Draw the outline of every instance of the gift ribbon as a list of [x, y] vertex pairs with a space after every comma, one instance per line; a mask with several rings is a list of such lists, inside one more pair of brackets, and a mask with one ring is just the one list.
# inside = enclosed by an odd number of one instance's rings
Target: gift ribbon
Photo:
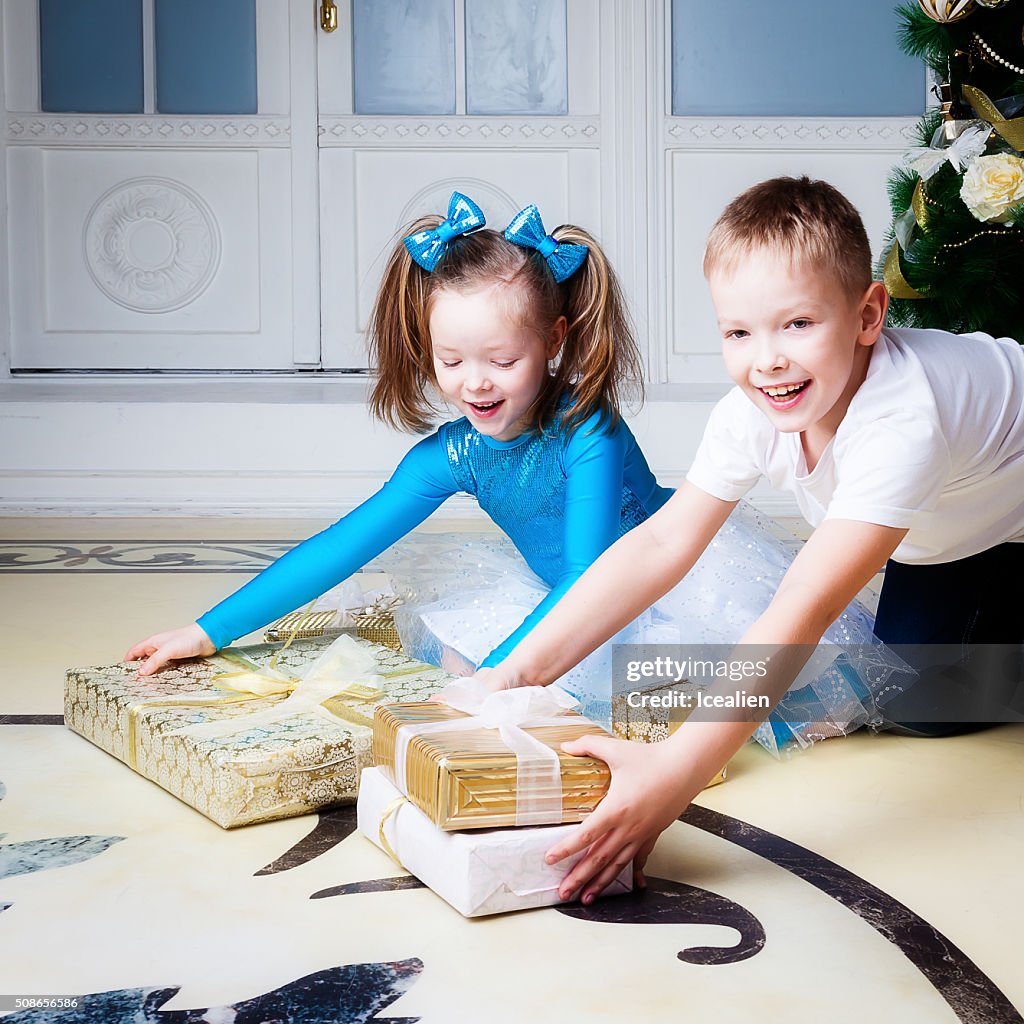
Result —
[[[215, 659], [240, 667], [239, 671], [221, 672], [211, 678], [212, 684], [238, 695], [159, 699], [141, 702], [128, 709], [128, 762], [133, 769], [137, 766], [138, 734], [141, 717], [152, 709], [222, 706], [286, 694], [285, 699], [268, 708], [232, 720], [198, 723], [170, 731], [166, 735], [186, 735], [204, 739], [221, 738], [253, 727], [267, 725], [299, 713], [311, 713], [335, 724], [339, 719], [357, 726], [372, 728], [372, 719], [344, 704], [374, 701], [384, 694], [373, 656], [347, 635], [336, 639], [301, 677], [289, 676], [276, 670], [273, 665], [261, 666], [240, 652], [229, 648], [220, 652]], [[387, 676], [392, 678], [421, 671], [420, 665]]]
[[409, 743], [414, 737], [425, 734], [434, 735], [496, 728], [502, 742], [515, 754], [517, 766], [516, 795], [516, 826], [561, 822], [562, 815], [562, 783], [558, 753], [529, 734], [524, 729], [566, 725], [564, 711], [578, 707], [578, 701], [556, 686], [541, 687], [531, 686], [489, 693], [474, 683], [460, 680], [437, 695], [435, 699], [465, 713], [467, 717], [453, 720], [400, 725], [397, 731], [395, 751], [395, 778], [398, 785], [407, 791], [406, 766]]
[[358, 628], [361, 624], [374, 622], [378, 619], [393, 616], [395, 609], [404, 603], [402, 597], [397, 595], [382, 595], [368, 605], [346, 609]]
[[[259, 690], [243, 690], [237, 687], [227, 687], [236, 690], [243, 695], [237, 697], [204, 695], [193, 699], [181, 698], [158, 698], [138, 703], [128, 708], [127, 749], [128, 763], [132, 770], [138, 771], [139, 731], [142, 718], [150, 711], [166, 708], [199, 707], [217, 707], [250, 701], [267, 695]], [[232, 649], [225, 649], [216, 656], [216, 660], [241, 663], [260, 674], [264, 673], [273, 678], [283, 680], [287, 678], [274, 669], [278, 657], [295, 639], [298, 630], [294, 630], [280, 651], [276, 652], [266, 669]], [[210, 680], [215, 683], [220, 676], [227, 677], [243, 673], [221, 673]]]
[[[211, 682], [220, 688], [260, 696], [270, 696], [282, 694], [292, 694], [305, 684], [326, 682], [333, 686], [338, 677], [333, 674], [319, 680], [317, 667], [328, 653], [338, 654], [335, 648], [339, 641], [335, 641], [313, 665], [305, 676], [289, 676], [276, 670], [272, 663], [266, 666], [259, 665], [240, 652], [230, 649], [223, 651], [220, 657], [245, 667], [242, 671], [219, 673], [211, 677]], [[378, 685], [369, 685], [354, 679], [328, 695], [327, 699], [334, 697], [357, 699], [363, 701], [374, 700], [384, 695], [384, 689]], [[347, 641], [352, 648], [341, 653], [347, 658], [358, 658], [348, 671], [358, 675], [377, 677], [373, 658], [363, 658], [364, 653], [348, 636], [338, 639]]]
[[990, 123], [995, 131], [1014, 149], [1018, 152], [1024, 151], [1024, 117], [1008, 119], [1002, 115], [992, 100], [981, 90], [974, 86], [964, 85], [961, 90], [963, 95], [978, 114]]
[[194, 699], [182, 698], [173, 699], [161, 698], [141, 702], [130, 707], [127, 712], [127, 763], [132, 770], [138, 771], [139, 731], [141, 721], [145, 714], [152, 710], [168, 708], [203, 707], [214, 707], [246, 702], [260, 698], [257, 693], [244, 696], [232, 697], [203, 696]]
[[409, 802], [406, 796], [401, 795], [389, 802], [381, 813], [379, 824], [378, 838], [383, 849], [399, 867], [408, 872], [408, 870], [402, 863], [396, 852], [387, 839], [385, 833], [385, 825], [401, 807]]
[[[238, 651], [229, 650], [221, 653], [222, 658], [245, 667], [241, 671], [217, 674], [211, 681], [217, 686], [247, 695], [268, 696], [287, 694], [284, 700], [267, 709], [231, 721], [201, 723], [176, 730], [168, 735], [185, 734], [197, 738], [220, 738], [256, 726], [267, 725], [299, 713], [310, 713], [329, 721], [343, 720], [355, 725], [372, 727], [372, 719], [343, 705], [347, 702], [363, 703], [381, 697], [384, 693], [373, 656], [358, 646], [350, 636], [344, 635], [333, 642], [301, 677], [287, 676], [271, 666], [259, 666]], [[334, 702], [334, 708], [323, 707], [326, 701]]]
[[912, 195], [911, 206], [914, 216], [918, 224], [924, 231], [928, 231], [929, 209], [929, 202], [935, 203], [930, 201], [925, 189], [923, 180], [919, 178], [916, 184]]

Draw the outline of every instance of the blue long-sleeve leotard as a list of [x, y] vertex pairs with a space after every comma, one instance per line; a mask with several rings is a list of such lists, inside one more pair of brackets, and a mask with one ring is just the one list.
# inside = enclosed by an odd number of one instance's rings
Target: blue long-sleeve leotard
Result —
[[198, 622], [218, 648], [301, 606], [338, 584], [426, 519], [451, 495], [461, 491], [474, 495], [483, 509], [506, 532], [532, 569], [553, 588], [521, 625], [484, 660], [483, 666], [496, 665], [528, 634], [585, 570], [612, 542], [655, 512], [670, 497], [671, 490], [658, 485], [628, 427], [599, 425], [596, 415], [571, 432], [559, 430], [544, 435], [528, 434], [506, 443], [483, 436], [463, 418], [446, 424], [411, 448], [390, 479], [378, 492], [342, 519], [281, 557], [252, 581], [199, 618]]

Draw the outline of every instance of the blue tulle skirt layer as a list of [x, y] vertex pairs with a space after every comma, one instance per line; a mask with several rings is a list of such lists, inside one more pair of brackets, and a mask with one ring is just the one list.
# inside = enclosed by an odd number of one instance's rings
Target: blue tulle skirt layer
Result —
[[[420, 533], [412, 534], [364, 568], [368, 571], [386, 572], [404, 603], [396, 610], [396, 624], [408, 654], [460, 674], [469, 673], [522, 622], [550, 590], [531, 570], [508, 539], [497, 532]], [[730, 645], [737, 642], [768, 605], [801, 543], [742, 502], [688, 575], [659, 601], [558, 681], [578, 697], [589, 717], [609, 725], [611, 714], [612, 644]], [[826, 632], [822, 645], [766, 722], [760, 724], [754, 738], [773, 753], [882, 723], [880, 707], [907, 679], [905, 665], [873, 636], [871, 613], [855, 600]]]

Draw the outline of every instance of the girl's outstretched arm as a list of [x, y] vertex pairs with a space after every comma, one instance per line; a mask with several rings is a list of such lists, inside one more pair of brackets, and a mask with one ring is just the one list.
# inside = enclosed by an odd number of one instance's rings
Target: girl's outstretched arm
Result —
[[[565, 899], [582, 888], [584, 902], [589, 904], [630, 860], [636, 867], [638, 883], [643, 884], [642, 868], [660, 833], [677, 818], [707, 782], [750, 736], [758, 722], [730, 721], [699, 721], [691, 718], [664, 742], [650, 746], [602, 737], [588, 737], [564, 746], [568, 754], [597, 756], [607, 761], [613, 771], [610, 791], [595, 811], [570, 837], [547, 852], [551, 863], [589, 847], [589, 851], [564, 880], [559, 894]], [[845, 520], [828, 520], [817, 529], [791, 565], [772, 603], [739, 642], [780, 651], [779, 668], [762, 681], [762, 691], [775, 703], [788, 688], [824, 632], [884, 564], [902, 540], [907, 530]]]
[[146, 658], [139, 673], [151, 674], [172, 659], [197, 654], [207, 654], [305, 604], [341, 582], [420, 523], [457, 490], [439, 435], [435, 433], [418, 443], [404, 458], [389, 481], [374, 495], [342, 519], [281, 557], [254, 579], [199, 618], [197, 623], [166, 633], [157, 634], [131, 647], [124, 659]]

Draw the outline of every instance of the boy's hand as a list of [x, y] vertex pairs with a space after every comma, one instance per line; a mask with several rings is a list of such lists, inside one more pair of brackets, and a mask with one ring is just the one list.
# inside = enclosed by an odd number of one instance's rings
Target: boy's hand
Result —
[[140, 675], [151, 675], [172, 660], [200, 656], [207, 656], [216, 653], [216, 648], [204, 630], [196, 622], [188, 626], [154, 635], [136, 644], [125, 653], [124, 662], [146, 659], [138, 670]]
[[591, 756], [607, 762], [611, 770], [612, 778], [608, 793], [595, 810], [568, 838], [547, 851], [547, 863], [553, 863], [590, 846], [589, 852], [575, 866], [561, 883], [559, 897], [566, 900], [582, 888], [582, 902], [589, 905], [612, 882], [626, 865], [633, 861], [635, 885], [645, 887], [643, 867], [661, 832], [675, 821], [700, 789], [702, 784], [679, 774], [678, 755], [664, 743], [642, 744], [601, 736], [588, 736], [561, 746], [564, 751], [575, 756]]

